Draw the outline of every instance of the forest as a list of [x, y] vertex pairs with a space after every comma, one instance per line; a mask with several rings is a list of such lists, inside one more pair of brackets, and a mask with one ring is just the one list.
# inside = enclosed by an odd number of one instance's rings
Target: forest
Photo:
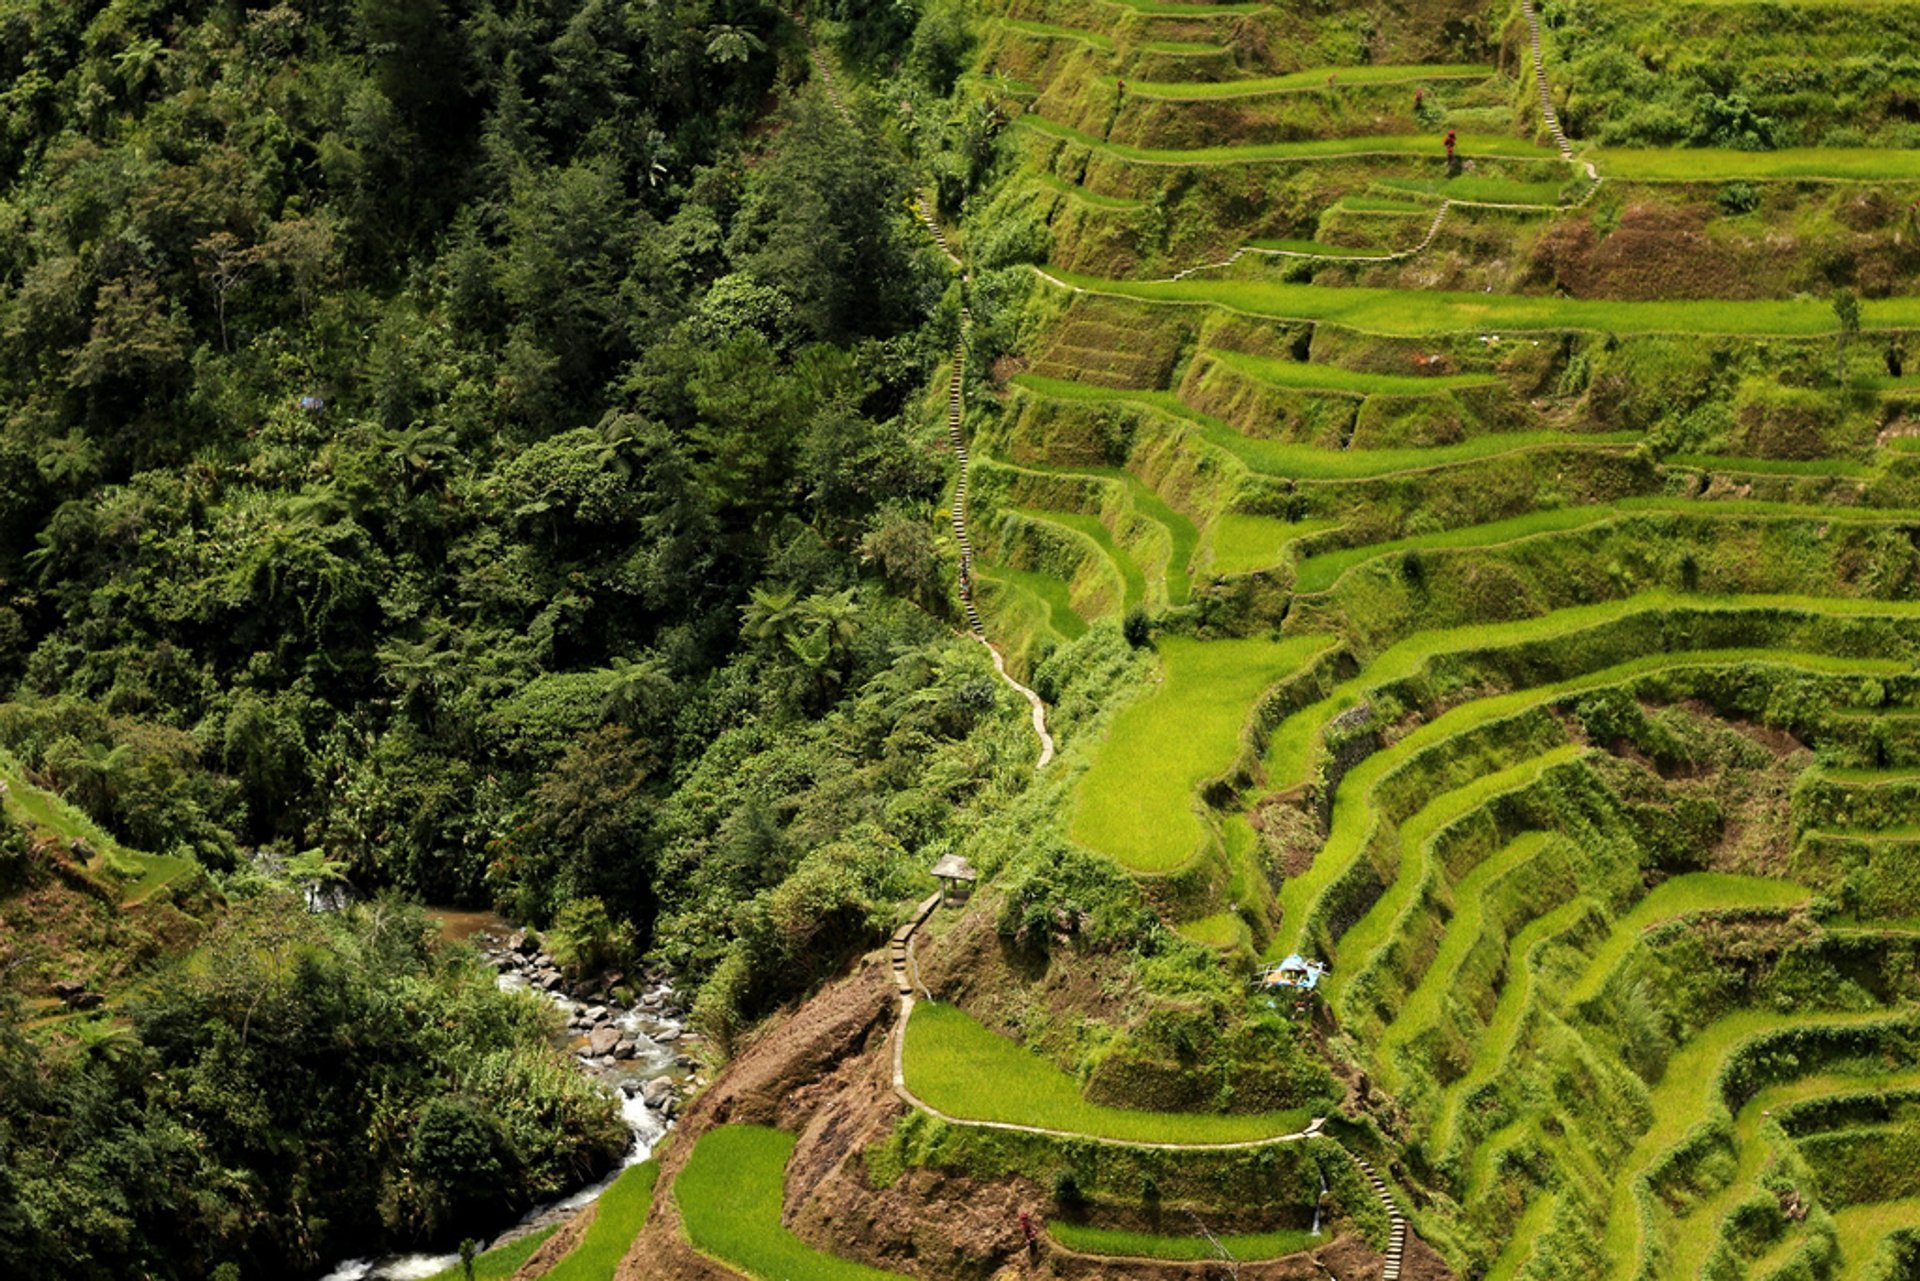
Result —
[[[538, 1062], [544, 1031], [430, 948], [404, 902], [493, 907], [538, 927], [565, 913], [611, 955], [666, 957], [720, 1034], [797, 993], [884, 925], [908, 850], [939, 844], [956, 820], [953, 801], [1000, 770], [991, 673], [951, 630], [950, 555], [931, 534], [942, 456], [913, 405], [956, 323], [943, 274], [905, 206], [911, 183], [900, 142], [860, 133], [793, 84], [804, 72], [800, 29], [759, 0], [298, 0], [270, 5], [224, 0], [4, 0], [0, 23], [0, 746], [23, 777], [58, 793], [125, 846], [194, 862], [178, 931], [114, 942], [132, 1016], [97, 1044], [46, 1046], [21, 1002], [72, 968], [54, 931], [0, 929], [0, 1253], [16, 1276], [287, 1275], [354, 1241], [448, 1239], [484, 1211], [528, 1204], [609, 1159], [607, 1106]], [[941, 120], [964, 37], [954, 16], [854, 4], [846, 29], [930, 121]], [[332, 923], [299, 920], [297, 887], [259, 868], [297, 859], [380, 898]], [[0, 862], [11, 889], [53, 883], [48, 858]]]

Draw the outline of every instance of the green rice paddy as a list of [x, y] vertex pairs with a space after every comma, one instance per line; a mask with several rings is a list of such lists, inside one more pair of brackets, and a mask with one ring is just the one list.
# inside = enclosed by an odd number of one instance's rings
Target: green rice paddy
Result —
[[657, 1161], [650, 1160], [628, 1167], [597, 1200], [595, 1216], [581, 1240], [546, 1276], [546, 1281], [611, 1281], [622, 1258], [647, 1221], [659, 1170]]
[[1280, 75], [1223, 81], [1186, 82], [1188, 83], [1128, 81], [1126, 94], [1142, 98], [1174, 100], [1231, 99], [1281, 93], [1334, 90], [1351, 86], [1454, 80], [1481, 80], [1493, 74], [1494, 68], [1483, 64], [1384, 64], [1318, 68]]
[[921, 1001], [915, 1005], [905, 1033], [904, 1068], [908, 1088], [930, 1107], [960, 1120], [1035, 1127], [1120, 1142], [1184, 1144], [1261, 1142], [1301, 1131], [1310, 1119], [1304, 1110], [1252, 1114], [1168, 1113], [1112, 1108], [1086, 1101], [1075, 1079], [1025, 1048], [986, 1029], [956, 1006]]
[[[1439, 291], [1415, 292], [1367, 287], [1329, 288], [1271, 280], [1199, 279], [1148, 281], [1113, 280], [1055, 269], [1048, 274], [1068, 286], [1093, 294], [1156, 302], [1212, 306], [1250, 316], [1330, 323], [1367, 333], [1409, 337], [1454, 333], [1484, 333], [1507, 336], [1568, 331], [1623, 334], [1686, 334], [1800, 337], [1830, 336], [1837, 327], [1831, 305], [1820, 299], [1621, 301], [1533, 295], [1495, 295]], [[1920, 328], [1920, 295], [1864, 301], [1862, 325], [1869, 330]]]
[[809, 1247], [782, 1224], [784, 1171], [796, 1143], [793, 1135], [760, 1126], [723, 1125], [701, 1136], [672, 1186], [686, 1232], [694, 1248], [756, 1281], [896, 1281], [898, 1276]]
[[1228, 769], [1242, 749], [1241, 736], [1258, 695], [1280, 679], [1297, 671], [1329, 646], [1325, 638], [1197, 640], [1165, 636], [1157, 645], [1161, 667], [1160, 686], [1119, 712], [1075, 794], [1070, 829], [1073, 839], [1139, 873], [1165, 873], [1184, 865], [1197, 854], [1210, 832], [1197, 811], [1196, 786]]
[[1213, 1240], [1201, 1235], [1156, 1234], [1087, 1226], [1055, 1220], [1047, 1225], [1047, 1233], [1067, 1249], [1086, 1254], [1150, 1258], [1180, 1261], [1221, 1259], [1222, 1253], [1238, 1262], [1255, 1262], [1276, 1258], [1325, 1245], [1329, 1239], [1299, 1229], [1255, 1234], [1216, 1235]]

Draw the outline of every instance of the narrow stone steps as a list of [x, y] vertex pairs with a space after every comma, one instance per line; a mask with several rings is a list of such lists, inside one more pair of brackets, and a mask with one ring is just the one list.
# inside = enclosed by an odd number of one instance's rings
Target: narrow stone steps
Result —
[[1540, 100], [1543, 120], [1563, 159], [1572, 160], [1572, 150], [1553, 106], [1550, 86], [1544, 65], [1542, 38], [1539, 18], [1532, 0], [1521, 0], [1523, 14], [1529, 28], [1529, 39], [1538, 95]]

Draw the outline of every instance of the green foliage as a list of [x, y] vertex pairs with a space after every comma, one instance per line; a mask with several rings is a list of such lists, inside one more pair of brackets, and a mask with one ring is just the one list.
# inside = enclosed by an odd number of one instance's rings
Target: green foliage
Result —
[[631, 947], [626, 929], [610, 917], [605, 904], [595, 896], [569, 899], [558, 911], [546, 935], [547, 946], [562, 969], [575, 977], [593, 974], [623, 963]]
[[[419, 911], [382, 901], [326, 917], [311, 916], [286, 892], [260, 888], [234, 906], [210, 939], [126, 1003], [129, 1038], [122, 1053], [73, 1055], [19, 1036], [11, 1015], [0, 1016], [0, 1162], [8, 1171], [15, 1214], [0, 1214], [0, 1253], [30, 1274], [104, 1278], [162, 1266], [173, 1275], [196, 1275], [182, 1261], [235, 1263], [245, 1274], [301, 1267], [376, 1243], [447, 1242], [572, 1185], [581, 1170], [605, 1166], [628, 1142], [616, 1108], [551, 1047], [549, 1013], [532, 997], [503, 995], [464, 949], [438, 949]], [[306, 1213], [316, 1203], [329, 1207], [324, 1220]]]

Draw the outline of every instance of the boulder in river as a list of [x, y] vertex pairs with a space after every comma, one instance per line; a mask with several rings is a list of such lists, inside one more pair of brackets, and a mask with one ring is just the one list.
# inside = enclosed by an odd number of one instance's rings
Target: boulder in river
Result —
[[621, 1040], [619, 1029], [604, 1025], [591, 1033], [588, 1040], [589, 1053], [596, 1057], [610, 1055]]

